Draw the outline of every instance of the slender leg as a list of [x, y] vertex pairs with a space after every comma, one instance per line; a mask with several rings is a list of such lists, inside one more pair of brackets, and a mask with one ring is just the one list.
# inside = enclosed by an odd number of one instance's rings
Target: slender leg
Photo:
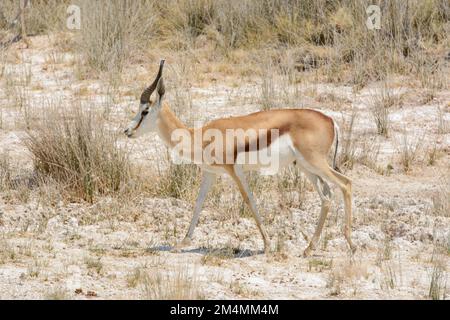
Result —
[[235, 164], [229, 171], [230, 176], [231, 176], [238, 186], [242, 196], [244, 200], [250, 208], [252, 212], [258, 228], [262, 236], [264, 243], [264, 249], [267, 254], [270, 250], [270, 243], [269, 238], [265, 229], [263, 225], [261, 217], [258, 212], [255, 201], [253, 197], [252, 193], [246, 181], [245, 176], [243, 172], [241, 167]]
[[351, 250], [354, 253], [356, 249], [351, 240], [351, 234], [352, 212], [352, 183], [350, 179], [344, 175], [334, 170], [326, 164], [321, 171], [321, 176], [334, 183], [342, 190], [344, 200], [345, 218], [344, 235]]
[[316, 229], [312, 238], [308, 246], [305, 250], [303, 255], [306, 257], [310, 255], [310, 254], [315, 248], [322, 232], [325, 221], [329, 210], [331, 197], [331, 191], [327, 183], [318, 176], [309, 172], [305, 172], [305, 174], [312, 184], [319, 195], [321, 199], [321, 210], [318, 223]]
[[200, 188], [198, 196], [195, 204], [194, 211], [187, 234], [181, 243], [180, 243], [175, 247], [175, 251], [178, 251], [184, 247], [189, 245], [191, 241], [194, 230], [198, 223], [199, 217], [201, 211], [208, 192], [215, 181], [216, 177], [216, 174], [207, 171], [203, 171], [203, 174]]

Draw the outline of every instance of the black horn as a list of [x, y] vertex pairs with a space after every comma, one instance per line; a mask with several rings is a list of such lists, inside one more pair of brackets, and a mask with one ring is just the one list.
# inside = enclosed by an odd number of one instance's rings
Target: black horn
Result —
[[157, 75], [155, 79], [151, 85], [143, 91], [143, 92], [140, 99], [141, 104], [144, 104], [149, 102], [150, 101], [150, 97], [151, 95], [154, 91], [155, 90], [159, 80], [161, 78], [164, 64], [165, 60], [163, 58], [160, 62], [159, 70]]

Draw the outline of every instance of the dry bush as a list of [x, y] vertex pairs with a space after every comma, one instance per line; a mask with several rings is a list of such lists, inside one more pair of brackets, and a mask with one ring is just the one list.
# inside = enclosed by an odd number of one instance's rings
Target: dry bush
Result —
[[80, 106], [74, 105], [63, 110], [54, 108], [36, 125], [36, 129], [28, 132], [28, 137], [23, 141], [32, 155], [35, 170], [40, 176], [49, 178], [60, 183], [64, 190], [68, 191], [70, 195], [92, 202], [95, 195], [115, 193], [124, 189], [130, 177], [130, 165], [126, 151], [117, 146], [117, 134], [107, 129], [106, 120], [93, 111], [84, 109]]
[[[368, 0], [355, 1], [337, 0], [323, 1], [291, 0], [172, 0], [161, 2], [151, 0], [125, 1], [115, 0], [106, 2], [79, 0], [73, 2], [81, 7], [83, 29], [76, 33], [78, 40], [74, 49], [80, 52], [86, 68], [81, 68], [81, 75], [86, 71], [111, 70], [120, 71], [125, 63], [149, 47], [169, 47], [178, 51], [191, 50], [199, 43], [210, 43], [215, 50], [228, 58], [233, 49], [259, 49], [276, 48], [285, 51], [286, 47], [311, 49], [312, 55], [299, 53], [295, 60], [298, 65], [306, 63], [307, 69], [324, 67], [326, 78], [340, 83], [345, 80], [361, 88], [370, 80], [383, 80], [388, 73], [414, 74], [424, 86], [441, 87], [445, 83], [442, 74], [443, 63], [433, 48], [448, 47], [448, 22], [450, 15], [450, 6], [446, 0], [379, 1], [382, 14], [381, 30], [369, 30], [366, 25], [366, 8], [373, 3]], [[34, 0], [26, 15], [27, 24], [31, 34], [65, 29], [66, 9], [70, 1]], [[4, 19], [0, 18], [0, 26], [9, 25], [17, 12], [17, 0], [3, 1], [1, 9]], [[349, 77], [343, 75], [349, 70]], [[196, 41], [200, 36], [203, 41]]]
[[429, 291], [428, 295], [430, 299], [435, 300], [445, 300], [446, 296], [446, 273], [445, 266], [444, 262], [434, 263], [430, 276], [430, 282]]
[[269, 65], [264, 65], [260, 85], [260, 93], [259, 102], [261, 105], [261, 109], [264, 111], [272, 109], [279, 107], [276, 100], [277, 89], [275, 84], [274, 73], [274, 69]]
[[81, 29], [77, 34], [77, 39], [75, 42], [75, 50], [80, 53], [79, 66], [79, 75], [83, 76], [86, 72], [92, 75], [99, 71], [107, 71], [120, 72], [126, 62], [133, 58], [139, 57], [139, 54], [146, 48], [152, 37], [152, 27], [155, 20], [153, 6], [154, 1], [149, 0], [129, 1], [116, 0], [105, 2], [96, 1], [80, 0], [80, 7], [82, 14], [82, 22]]
[[400, 156], [400, 161], [404, 172], [406, 173], [411, 170], [412, 166], [418, 159], [419, 154], [421, 154], [424, 138], [425, 137], [416, 137], [413, 141], [407, 134], [406, 130], [404, 130], [398, 151]]
[[[138, 274], [139, 278], [137, 281], [141, 286], [144, 293], [144, 298], [152, 300], [196, 300], [204, 298], [198, 285], [198, 278], [196, 275], [195, 271], [191, 271], [188, 266], [176, 268], [167, 272], [165, 272], [158, 270], [155, 272], [141, 272]], [[133, 284], [133, 281], [128, 282]]]
[[438, 190], [433, 194], [432, 199], [431, 213], [437, 216], [450, 217], [450, 180], [448, 174], [444, 174], [442, 179], [438, 182]]
[[[71, 1], [65, 0], [31, 0], [25, 10], [25, 27], [27, 35], [36, 35], [54, 31], [63, 31], [66, 27], [66, 10]], [[16, 18], [19, 11], [19, 0], [4, 0], [0, 6], [0, 29], [9, 30], [14, 32], [18, 32], [20, 28], [20, 19], [14, 20]]]
[[450, 127], [448, 123], [448, 121], [446, 121], [444, 116], [445, 114], [444, 110], [439, 106], [437, 106], [438, 116], [438, 131], [437, 129], [438, 134], [445, 134], [449, 132], [450, 131]]
[[353, 111], [352, 112], [349, 119], [343, 118], [343, 122], [341, 126], [341, 136], [342, 141], [340, 143], [342, 147], [338, 153], [337, 162], [339, 168], [351, 170], [357, 162], [358, 163], [368, 167], [380, 173], [384, 173], [384, 171], [379, 168], [377, 161], [380, 150], [380, 145], [375, 138], [367, 135], [367, 133], [355, 135], [354, 129], [357, 116], [357, 112]]
[[13, 261], [17, 258], [18, 253], [16, 251], [15, 247], [10, 244], [4, 235], [0, 238], [0, 265], [8, 262]]
[[447, 293], [447, 262], [448, 248], [445, 248], [447, 244], [436, 241], [434, 244], [432, 257], [431, 258], [431, 262], [432, 266], [429, 270], [429, 277], [430, 283], [429, 288], [428, 297], [433, 300], [445, 300]]
[[389, 115], [393, 107], [398, 106], [401, 102], [401, 98], [398, 94], [394, 94], [390, 88], [388, 87], [387, 82], [384, 82], [377, 92], [372, 96], [370, 109], [371, 113], [376, 125], [378, 134], [387, 137], [390, 126], [390, 122]]
[[342, 138], [342, 145], [340, 153], [337, 159], [338, 163], [338, 167], [352, 169], [355, 162], [356, 162], [357, 156], [356, 141], [354, 137], [353, 138], [354, 132], [354, 127], [357, 116], [357, 111], [352, 111], [351, 115], [349, 120], [343, 119], [342, 132], [341, 136]]
[[163, 163], [162, 168], [158, 167], [158, 176], [151, 188], [151, 193], [160, 197], [171, 197], [186, 200], [193, 200], [198, 191], [200, 180], [200, 170], [198, 166], [194, 164], [176, 164], [171, 160], [169, 152], [167, 150], [165, 158], [161, 159]]
[[[277, 189], [279, 192], [279, 199], [278, 201], [280, 206], [285, 208], [300, 207], [303, 205], [305, 200], [306, 184], [307, 179], [303, 175], [298, 167], [294, 166], [290, 166], [286, 168], [276, 176], [275, 181]], [[269, 190], [272, 189], [269, 185]]]
[[2, 153], [0, 156], [0, 184], [1, 190], [5, 190], [9, 189], [12, 185], [13, 182], [11, 165], [10, 163], [10, 159], [7, 153]]
[[43, 298], [46, 300], [67, 300], [71, 299], [71, 296], [67, 289], [61, 286], [56, 286], [50, 289], [45, 293]]
[[367, 279], [369, 275], [367, 268], [367, 264], [360, 261], [347, 260], [338, 263], [334, 262], [330, 265], [331, 269], [328, 276], [326, 287], [330, 290], [329, 295], [333, 296], [337, 296], [342, 294], [345, 289], [352, 288], [354, 296], [357, 292], [360, 279]]

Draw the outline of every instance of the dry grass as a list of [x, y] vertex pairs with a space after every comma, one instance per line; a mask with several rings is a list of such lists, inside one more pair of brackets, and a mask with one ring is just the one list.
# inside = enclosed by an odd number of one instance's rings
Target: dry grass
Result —
[[17, 253], [14, 247], [11, 245], [6, 237], [2, 236], [0, 239], [0, 265], [8, 262], [13, 261], [17, 258]]
[[[31, 36], [53, 31], [60, 31], [65, 26], [66, 18], [66, 10], [71, 1], [65, 0], [32, 0], [32, 5], [27, 7], [25, 11], [25, 23], [27, 35]], [[14, 19], [19, 11], [19, 1], [13, 0], [3, 0], [0, 9], [0, 29], [16, 32], [20, 29], [19, 21], [15, 21]]]
[[431, 259], [431, 267], [429, 270], [429, 278], [430, 282], [429, 286], [428, 297], [433, 300], [445, 300], [447, 296], [447, 258], [448, 250], [447, 245], [449, 245], [444, 242], [449, 239], [444, 239], [443, 243], [439, 241], [435, 241], [434, 245], [433, 252]]
[[117, 146], [117, 134], [108, 130], [104, 119], [93, 111], [84, 110], [79, 106], [73, 106], [63, 110], [54, 108], [50, 115], [43, 118], [41, 122], [36, 125], [36, 129], [28, 132], [28, 137], [23, 141], [32, 155], [35, 171], [41, 176], [50, 178], [61, 183], [61, 187], [71, 195], [92, 202], [96, 195], [112, 193], [123, 191], [130, 177], [130, 165], [126, 151]]
[[424, 139], [423, 137], [415, 137], [413, 140], [404, 129], [398, 150], [400, 157], [400, 162], [405, 173], [409, 172], [412, 168], [413, 164], [418, 161], [418, 157], [422, 151], [422, 147]]
[[[179, 267], [167, 272], [160, 270], [153, 272], [146, 272], [144, 271], [133, 274], [140, 279], [137, 280], [143, 291], [145, 299], [155, 300], [186, 300], [203, 299], [203, 296], [198, 285], [198, 279], [194, 271], [189, 270], [188, 266], [183, 267]], [[133, 285], [134, 280], [130, 280], [129, 284]]]
[[445, 109], [438, 106], [437, 105], [438, 124], [438, 128], [437, 130], [438, 134], [445, 134], [449, 132], [450, 128], [448, 121], [445, 120], [444, 115], [445, 113], [443, 109]]
[[448, 174], [444, 174], [438, 183], [438, 188], [433, 197], [432, 196], [432, 201], [431, 212], [433, 215], [446, 217], [450, 216], [450, 187], [449, 178]]
[[356, 295], [358, 291], [358, 286], [359, 280], [363, 278], [367, 279], [369, 275], [366, 264], [360, 261], [348, 260], [337, 263], [333, 263], [330, 267], [331, 267], [327, 281], [327, 285], [326, 286], [329, 290], [329, 296], [338, 296], [348, 290], [351, 290], [353, 295]]
[[[275, 181], [276, 186], [279, 191], [279, 198], [278, 202], [280, 207], [285, 208], [290, 208], [294, 207], [301, 208], [305, 200], [306, 183], [307, 179], [303, 175], [298, 167], [291, 165], [285, 169], [276, 176]], [[272, 187], [268, 186], [265, 191], [272, 189]]]
[[120, 72], [128, 59], [136, 59], [146, 46], [154, 31], [153, 24], [155, 19], [154, 14], [154, 1], [148, 1], [144, 0], [136, 1], [125, 1], [116, 0], [105, 3], [94, 1], [80, 0], [80, 7], [82, 14], [82, 25], [75, 42], [75, 49], [80, 53], [79, 68], [79, 74], [84, 77], [86, 73], [92, 76], [96, 71]]
[[44, 295], [44, 299], [47, 300], [69, 300], [71, 297], [67, 289], [62, 287], [63, 286], [55, 286], [47, 291]]
[[383, 82], [383, 83], [378, 92], [374, 93], [371, 98], [372, 98], [370, 109], [373, 118], [376, 125], [377, 131], [378, 134], [387, 137], [389, 131], [390, 125], [390, 121], [389, 117], [391, 110], [401, 104], [401, 97], [399, 94], [395, 94], [392, 89], [388, 88], [387, 82]]
[[[163, 3], [153, 0], [122, 1], [116, 0], [105, 3], [82, 0], [74, 1], [36, 0], [26, 13], [25, 17], [28, 33], [33, 34], [56, 31], [66, 31], [65, 22], [67, 18], [66, 9], [69, 4], [79, 4], [82, 14], [82, 29], [74, 34], [76, 39], [71, 45], [73, 50], [79, 53], [80, 76], [96, 75], [98, 71], [119, 72], [131, 61], [145, 61], [145, 53], [149, 47], [167, 49], [180, 52], [191, 52], [201, 47], [207, 47], [215, 52], [206, 58], [220, 61], [224, 58], [233, 60], [234, 51], [238, 49], [249, 50], [252, 61], [259, 65], [261, 55], [251, 51], [258, 50], [276, 66], [285, 66], [285, 60], [265, 53], [270, 49], [281, 52], [294, 48], [296, 52], [290, 58], [292, 69], [300, 72], [316, 70], [328, 80], [339, 83], [348, 82], [360, 88], [372, 80], [384, 80], [390, 73], [414, 74], [423, 86], [437, 88], [445, 85], [441, 70], [443, 63], [438, 49], [448, 47], [447, 22], [450, 15], [450, 6], [446, 0], [412, 0], [407, 2], [395, 2], [383, 1], [379, 3], [382, 13], [381, 30], [368, 30], [365, 22], [367, 18], [366, 8], [373, 3], [367, 0], [353, 2], [338, 0], [312, 2], [305, 0], [170, 0]], [[18, 28], [18, 24], [9, 24], [17, 12], [17, 1], [7, 0], [2, 5], [4, 21], [0, 21], [0, 30], [7, 32]]]
[[152, 192], [156, 195], [164, 197], [171, 197], [179, 199], [190, 200], [194, 198], [199, 187], [200, 179], [200, 170], [198, 166], [194, 164], [174, 164], [169, 158], [170, 156], [167, 151], [165, 162], [168, 165], [159, 170], [159, 175], [152, 187]]
[[12, 185], [12, 171], [10, 161], [10, 159], [7, 153], [4, 153], [0, 155], [0, 186], [2, 190], [8, 190]]

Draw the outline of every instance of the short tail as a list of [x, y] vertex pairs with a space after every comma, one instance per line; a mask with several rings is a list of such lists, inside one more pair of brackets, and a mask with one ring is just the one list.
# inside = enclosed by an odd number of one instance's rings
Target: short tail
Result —
[[339, 141], [339, 129], [337, 125], [333, 119], [334, 132], [335, 134], [335, 148], [333, 160], [333, 169], [336, 171], [341, 173], [341, 171], [339, 167], [337, 166], [336, 161], [338, 149]]

